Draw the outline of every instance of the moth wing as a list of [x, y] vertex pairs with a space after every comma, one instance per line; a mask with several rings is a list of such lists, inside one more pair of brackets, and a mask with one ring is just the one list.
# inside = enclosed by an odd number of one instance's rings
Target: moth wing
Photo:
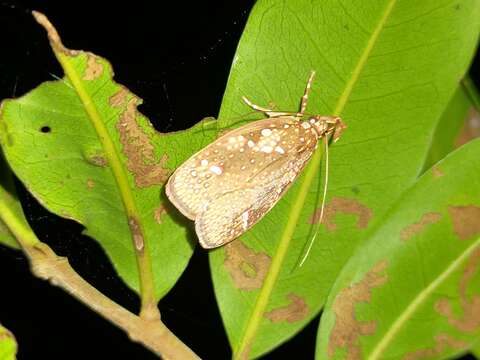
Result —
[[166, 193], [170, 201], [189, 219], [195, 220], [197, 214], [203, 211], [207, 205], [221, 194], [236, 190], [250, 178], [258, 174], [271, 163], [277, 161], [281, 154], [273, 150], [269, 153], [260, 151], [261, 146], [248, 146], [252, 144], [258, 145], [265, 141], [265, 128], [270, 130], [266, 132], [271, 134], [272, 138], [291, 140], [280, 150], [289, 157], [293, 156], [298, 152], [292, 148], [302, 134], [316, 142], [316, 138], [299, 125], [299, 121], [292, 117], [269, 118], [253, 122], [228, 132], [192, 156], [179, 167], [168, 180], [166, 187]]
[[208, 203], [195, 220], [195, 229], [201, 245], [205, 248], [213, 248], [221, 246], [235, 239], [258, 222], [280, 199], [297, 177], [313, 153], [315, 146], [309, 146], [292, 161], [292, 157], [286, 155], [271, 163], [256, 174], [247, 179], [245, 187], [224, 193]]

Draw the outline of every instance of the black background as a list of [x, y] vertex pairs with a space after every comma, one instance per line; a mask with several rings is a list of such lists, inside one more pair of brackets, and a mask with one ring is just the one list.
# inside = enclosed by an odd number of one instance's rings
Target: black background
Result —
[[[63, 75], [51, 51], [44, 30], [32, 19], [31, 10], [37, 10], [46, 14], [57, 29], [68, 48], [88, 50], [109, 60], [114, 68], [116, 80], [145, 100], [140, 109], [161, 132], [186, 129], [205, 116], [217, 116], [235, 49], [254, 1], [235, 0], [226, 2], [169, 2], [168, 7], [161, 2], [136, 1], [122, 4], [118, 2], [103, 2], [97, 1], [75, 2], [24, 2], [0, 1], [0, 99], [22, 95], [44, 81]], [[21, 253], [0, 246], [0, 322], [13, 332], [19, 344], [19, 359], [56, 359], [99, 358], [106, 354], [113, 358], [156, 359], [152, 353], [127, 339], [125, 334], [61, 290], [33, 277], [30, 273], [26, 259]], [[174, 288], [159, 304], [163, 320], [169, 328], [200, 356], [206, 359], [228, 359], [231, 355], [228, 342], [214, 298], [206, 252], [197, 248], [188, 268]], [[38, 237], [49, 244], [57, 254], [68, 257], [71, 264], [88, 282], [131, 311], [139, 311], [138, 297], [118, 279], [102, 249], [90, 238], [81, 235], [82, 226], [48, 213], [17, 183], [25, 212]], [[313, 359], [318, 316], [297, 336], [268, 355], [264, 359], [294, 358]]]

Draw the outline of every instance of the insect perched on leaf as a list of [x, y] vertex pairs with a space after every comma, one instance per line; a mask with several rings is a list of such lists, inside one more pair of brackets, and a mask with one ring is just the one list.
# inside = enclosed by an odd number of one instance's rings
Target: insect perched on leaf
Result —
[[[201, 245], [205, 248], [215, 248], [228, 243], [238, 237], [255, 224], [274, 206], [299, 175], [316, 149], [319, 139], [323, 137], [326, 150], [328, 151], [328, 137], [332, 135], [334, 142], [338, 139], [342, 130], [346, 127], [339, 117], [332, 116], [306, 115], [305, 111], [314, 73], [312, 72], [306, 86], [299, 112], [283, 112], [257, 106], [244, 97], [243, 100], [252, 108], [267, 115], [266, 119], [255, 121], [228, 132], [192, 156], [173, 172], [166, 186], [166, 193], [171, 202], [188, 218], [195, 221], [195, 229]], [[322, 212], [325, 199], [326, 187], [325, 182]], [[328, 171], [328, 152], [326, 152], [326, 165]], [[308, 254], [314, 239], [306, 250]]]

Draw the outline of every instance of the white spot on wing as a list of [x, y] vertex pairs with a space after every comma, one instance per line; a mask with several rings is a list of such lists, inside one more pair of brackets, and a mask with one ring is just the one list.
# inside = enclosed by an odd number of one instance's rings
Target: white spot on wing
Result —
[[283, 148], [279, 146], [276, 146], [275, 149], [275, 151], [281, 154], [284, 154], [285, 152]]
[[242, 214], [243, 228], [245, 231], [248, 227], [249, 212], [247, 211], [246, 211]]
[[223, 171], [222, 170], [221, 168], [215, 165], [214, 165], [210, 167], [210, 171], [215, 174], [220, 175], [221, 175]]
[[208, 160], [204, 159], [202, 159], [200, 164], [202, 165], [200, 166], [207, 166], [208, 164]]
[[271, 153], [273, 151], [273, 147], [269, 146], [262, 146], [260, 150], [263, 152], [267, 153]]
[[261, 135], [265, 136], [269, 136], [273, 133], [272, 132], [271, 130], [267, 128], [268, 129], [262, 129], [261, 131]]
[[211, 167], [210, 165], [210, 171], [214, 173], [214, 174], [221, 175], [223, 171], [222, 172], [222, 168], [216, 165], [212, 165]]

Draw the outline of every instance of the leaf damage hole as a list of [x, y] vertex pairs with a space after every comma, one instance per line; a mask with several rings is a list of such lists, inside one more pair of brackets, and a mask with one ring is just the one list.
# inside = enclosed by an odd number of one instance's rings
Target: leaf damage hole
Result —
[[41, 132], [44, 133], [50, 133], [51, 131], [51, 127], [46, 125], [44, 127], [43, 125], [40, 129]]

